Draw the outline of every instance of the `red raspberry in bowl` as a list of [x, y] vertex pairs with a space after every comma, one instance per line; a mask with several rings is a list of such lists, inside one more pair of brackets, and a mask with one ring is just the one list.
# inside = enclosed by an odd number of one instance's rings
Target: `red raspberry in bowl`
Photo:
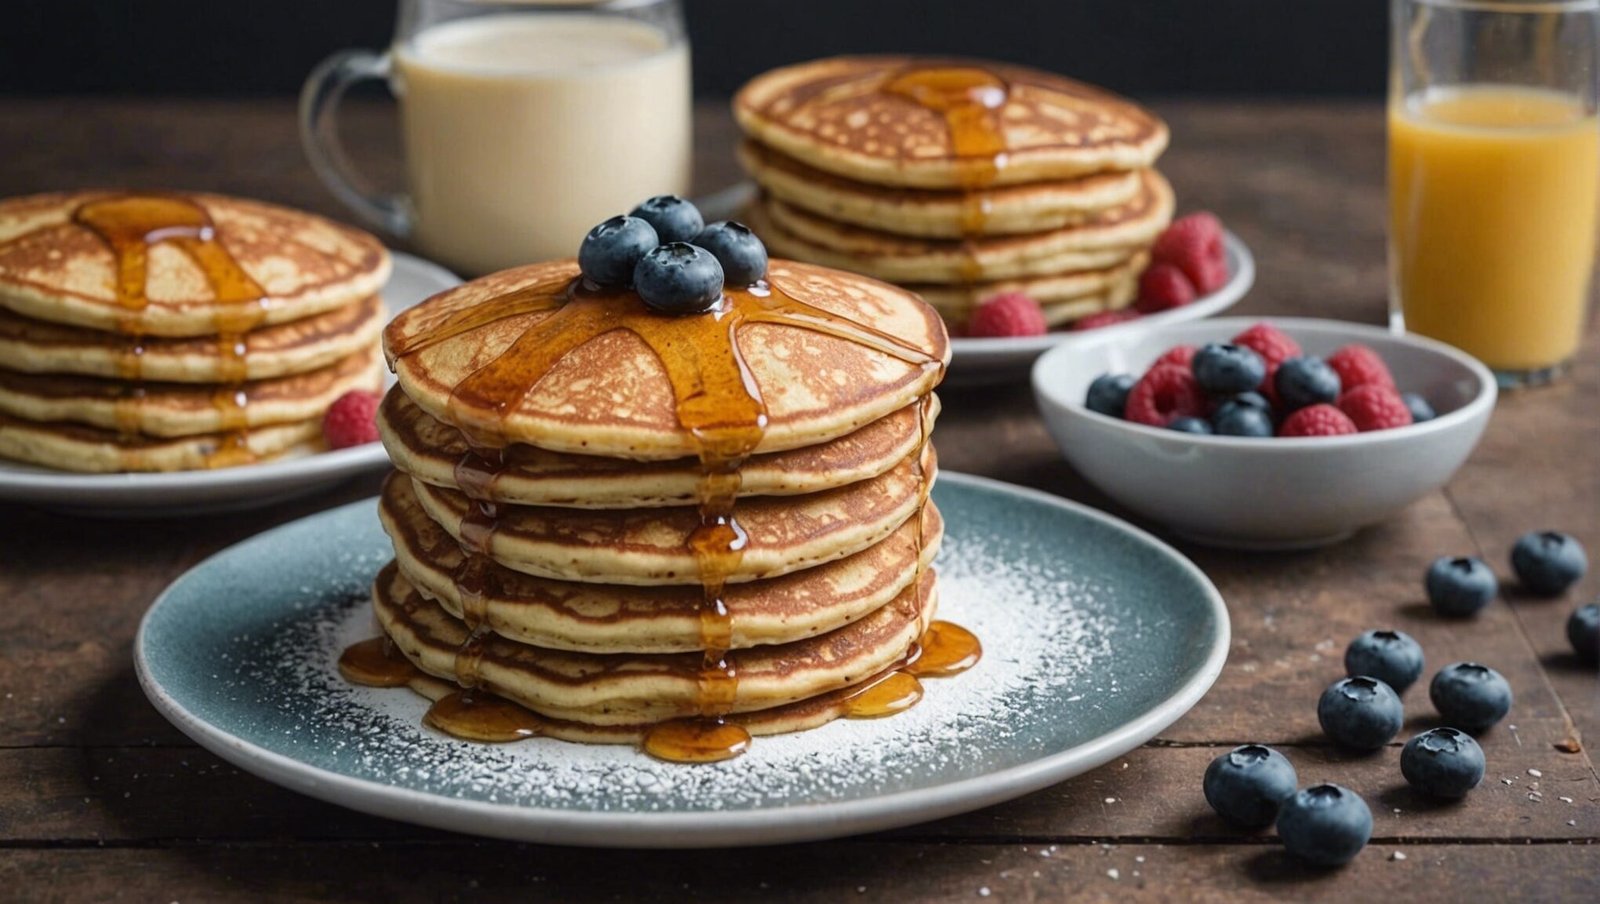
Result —
[[1374, 383], [1365, 383], [1343, 393], [1338, 401], [1338, 408], [1347, 415], [1359, 431], [1363, 432], [1408, 426], [1413, 423], [1413, 417], [1409, 408], [1399, 392], [1391, 386]]
[[1074, 331], [1083, 331], [1106, 327], [1138, 319], [1140, 315], [1137, 311], [1129, 309], [1112, 311], [1104, 311], [1089, 315], [1074, 321], [1070, 329]]
[[1189, 369], [1198, 350], [1196, 346], [1184, 344], [1175, 346], [1169, 349], [1164, 353], [1152, 364], [1152, 368], [1166, 364], [1173, 364]]
[[1153, 263], [1141, 274], [1137, 301], [1134, 308], [1142, 314], [1151, 314], [1187, 305], [1197, 297], [1196, 287], [1179, 267], [1165, 263]]
[[1373, 384], [1394, 388], [1395, 383], [1391, 373], [1382, 358], [1370, 347], [1360, 344], [1353, 344], [1342, 347], [1324, 360], [1340, 376], [1342, 388], [1347, 391], [1364, 385]]
[[1044, 335], [1048, 328], [1041, 307], [1035, 299], [1021, 292], [1006, 292], [994, 296], [982, 302], [972, 313], [967, 324], [966, 336], [976, 338], [997, 338]]
[[1266, 321], [1254, 325], [1234, 337], [1231, 343], [1249, 348], [1261, 355], [1267, 362], [1270, 370], [1289, 358], [1303, 356], [1303, 351], [1296, 341]]
[[1182, 271], [1193, 287], [1201, 294], [1214, 292], [1227, 282], [1227, 273], [1222, 224], [1212, 213], [1201, 211], [1177, 219], [1159, 236], [1152, 248], [1152, 259], [1158, 263], [1171, 265]]
[[1151, 426], [1166, 427], [1174, 420], [1181, 417], [1205, 418], [1208, 405], [1205, 394], [1186, 365], [1157, 363], [1135, 384], [1127, 398], [1124, 415], [1127, 420]]
[[322, 429], [325, 442], [332, 449], [346, 448], [377, 441], [379, 437], [375, 418], [380, 400], [380, 393], [361, 390], [351, 390], [341, 396], [328, 408], [323, 420]]
[[1278, 433], [1279, 437], [1312, 437], [1345, 435], [1357, 433], [1357, 427], [1348, 416], [1337, 407], [1327, 404], [1316, 404], [1299, 409], [1287, 418], [1280, 427]]

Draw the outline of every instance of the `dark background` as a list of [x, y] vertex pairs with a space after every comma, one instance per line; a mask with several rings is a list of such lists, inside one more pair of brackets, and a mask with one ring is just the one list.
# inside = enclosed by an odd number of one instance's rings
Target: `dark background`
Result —
[[[726, 96], [746, 78], [781, 63], [846, 52], [881, 51], [950, 52], [1029, 63], [1135, 94], [1377, 95], [1385, 83], [1386, 0], [686, 0], [700, 94]], [[7, 23], [0, 31], [0, 94], [288, 95], [295, 92], [306, 72], [327, 53], [349, 46], [381, 47], [389, 41], [395, 15], [395, 0], [3, 0]]]

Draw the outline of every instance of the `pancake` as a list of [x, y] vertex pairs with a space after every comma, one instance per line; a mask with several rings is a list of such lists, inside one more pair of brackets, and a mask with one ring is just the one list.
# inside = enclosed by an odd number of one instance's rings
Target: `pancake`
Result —
[[[701, 522], [696, 507], [622, 510], [585, 510], [565, 508], [499, 506], [486, 551], [498, 563], [522, 573], [563, 580], [634, 585], [699, 585], [699, 569], [688, 539]], [[935, 457], [930, 446], [921, 464], [910, 458], [876, 478], [832, 490], [799, 497], [759, 497], [739, 502], [734, 512], [747, 537], [737, 565], [727, 578], [730, 583], [773, 577], [848, 556], [882, 540], [910, 517], [922, 500], [922, 472], [933, 475]], [[464, 494], [413, 480], [414, 490], [424, 510], [455, 539], [462, 540], [462, 522], [475, 507]]]
[[123, 382], [89, 377], [16, 373], [0, 370], [0, 414], [37, 422], [62, 421], [154, 437], [183, 437], [241, 428], [319, 419], [331, 403], [350, 389], [377, 390], [382, 386], [382, 361], [376, 349], [359, 352], [313, 372], [222, 387], [202, 384], [150, 383], [134, 388]]
[[[963, 323], [980, 303], [1001, 293], [1021, 292], [1037, 300], [1051, 323], [1103, 310], [1116, 310], [1131, 304], [1137, 294], [1138, 279], [1148, 263], [1148, 254], [1141, 252], [1119, 265], [1104, 269], [969, 285], [906, 285], [907, 289], [916, 292], [951, 322]], [[1064, 312], [1083, 311], [1070, 317]]]
[[1082, 222], [1096, 213], [1128, 203], [1139, 194], [1141, 182], [1136, 170], [1100, 173], [1063, 180], [967, 191], [879, 187], [846, 179], [810, 167], [747, 140], [739, 149], [739, 160], [746, 171], [771, 196], [793, 206], [833, 220], [902, 235], [949, 239], [980, 235], [1020, 234], [1047, 231]]
[[[697, 459], [644, 462], [553, 452], [525, 445], [507, 447], [503, 465], [483, 496], [498, 503], [602, 509], [615, 509], [696, 505], [703, 473]], [[931, 430], [939, 408], [936, 396], [930, 401], [926, 427], [921, 426], [922, 404], [914, 403], [840, 438], [821, 445], [751, 457], [740, 470], [739, 496], [789, 496], [822, 491], [875, 477], [909, 456], [920, 442], [924, 429]], [[425, 413], [396, 387], [386, 395], [378, 415], [379, 432], [397, 468], [428, 484], [461, 490], [455, 469], [470, 449], [462, 433]]]
[[[40, 423], [0, 415], [0, 458], [30, 463], [56, 470], [89, 473], [138, 472], [172, 472], [251, 463], [314, 451], [321, 445], [321, 418], [256, 428], [241, 435], [217, 433], [168, 438], [122, 435], [115, 431], [62, 422]], [[250, 454], [241, 456], [237, 452], [236, 443], [242, 442]]]
[[31, 373], [71, 374], [115, 378], [136, 372], [142, 380], [193, 383], [230, 382], [242, 368], [244, 380], [266, 379], [315, 370], [367, 348], [375, 347], [387, 315], [382, 300], [377, 295], [293, 322], [256, 329], [242, 335], [243, 355], [225, 355], [216, 337], [176, 338], [140, 338], [31, 319], [0, 309], [0, 359], [9, 370]]
[[959, 284], [996, 281], [1113, 267], [1149, 245], [1171, 221], [1175, 201], [1168, 182], [1152, 169], [1141, 172], [1141, 194], [1131, 203], [1099, 213], [1080, 224], [1028, 235], [982, 237], [965, 240], [941, 240], [906, 237], [832, 221], [771, 198], [761, 199], [747, 213], [747, 222], [775, 252], [900, 283]]
[[[389, 276], [390, 260], [386, 249], [370, 235], [311, 214], [259, 202], [208, 194], [131, 195], [111, 192], [69, 192], [0, 200], [0, 306], [34, 319], [102, 330], [156, 336], [200, 336], [286, 322], [334, 309], [377, 293]], [[118, 256], [102, 236], [73, 218], [84, 204], [126, 204], [131, 197], [135, 205], [120, 215], [142, 235], [146, 226], [160, 236], [179, 223], [191, 231], [213, 228], [212, 242], [170, 237], [135, 243], [148, 257], [142, 300], [118, 289]], [[198, 261], [205, 258], [216, 272], [231, 272], [229, 262], [253, 285], [217, 285]]]
[[[641, 726], [698, 713], [703, 659], [699, 653], [605, 655], [544, 649], [491, 636], [482, 645], [483, 654], [476, 667], [481, 688], [550, 718], [587, 724]], [[909, 587], [891, 602], [835, 631], [794, 643], [737, 650], [728, 653], [739, 679], [730, 712], [743, 713], [784, 705], [858, 684], [903, 661], [937, 608], [935, 574], [925, 571], [920, 591]], [[392, 562], [380, 572], [373, 586], [373, 607], [380, 626], [402, 654], [424, 672], [440, 678], [455, 678], [457, 652], [469, 637], [466, 625], [418, 593]]]
[[[951, 350], [941, 319], [914, 295], [876, 280], [777, 259], [769, 265], [770, 294], [726, 288], [731, 310], [722, 316], [667, 317], [649, 312], [631, 293], [598, 294], [576, 286], [577, 264], [568, 259], [504, 271], [446, 291], [399, 315], [385, 331], [385, 347], [404, 392], [427, 413], [492, 445], [524, 443], [555, 451], [640, 460], [676, 460], [699, 454], [702, 441], [683, 422], [668, 361], [677, 359], [680, 388], [693, 407], [721, 430], [758, 432], [752, 452], [775, 452], [815, 445], [847, 435], [927, 394], [940, 377]], [[741, 413], [714, 410], [724, 403], [743, 405], [753, 387], [757, 409]]]
[[771, 70], [746, 83], [733, 100], [733, 114], [747, 136], [815, 168], [874, 185], [958, 189], [1062, 179], [1084, 174], [1149, 167], [1166, 147], [1169, 132], [1161, 121], [1136, 104], [1095, 87], [1025, 67], [974, 60], [873, 56], [823, 59]]
[[[505, 638], [546, 648], [594, 652], [685, 652], [702, 648], [704, 594], [699, 586], [646, 587], [575, 583], [533, 577], [489, 562], [483, 577], [482, 623]], [[921, 565], [929, 565], [939, 546], [944, 526], [935, 506], [925, 505], [921, 525], [907, 521], [886, 539], [850, 556], [774, 579], [730, 585], [722, 598], [728, 613], [730, 649], [796, 641], [838, 628], [872, 612], [898, 595], [916, 575], [920, 527]], [[384, 484], [378, 515], [393, 542], [399, 570], [417, 590], [459, 619], [464, 613], [455, 577], [467, 559], [458, 542], [427, 516], [408, 479], [394, 474]]]

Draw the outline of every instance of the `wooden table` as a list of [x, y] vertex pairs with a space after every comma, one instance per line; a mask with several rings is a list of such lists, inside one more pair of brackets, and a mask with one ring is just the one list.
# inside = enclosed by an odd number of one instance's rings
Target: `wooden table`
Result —
[[[1600, 736], [1596, 672], [1579, 667], [1562, 636], [1566, 614], [1600, 585], [1594, 577], [1562, 602], [1508, 596], [1470, 623], [1440, 623], [1423, 604], [1419, 576], [1436, 554], [1477, 553], [1504, 571], [1511, 542], [1525, 529], [1555, 527], [1575, 533], [1600, 560], [1600, 343], [1592, 333], [1574, 374], [1559, 387], [1504, 397], [1483, 445], [1449, 488], [1349, 542], [1314, 554], [1242, 555], [1181, 546], [1214, 578], [1230, 604], [1235, 639], [1227, 668], [1204, 701], [1152, 743], [1082, 778], [988, 810], [882, 835], [784, 848], [676, 853], [560, 849], [482, 841], [368, 817], [302, 797], [236, 771], [191, 744], [148, 706], [136, 686], [129, 647], [143, 608], [170, 579], [209, 553], [275, 524], [375, 491], [376, 477], [309, 500], [249, 514], [167, 522], [94, 522], [8, 506], [0, 514], [0, 899], [197, 901], [233, 898], [443, 900], [490, 894], [516, 898], [654, 900], [801, 897], [814, 900], [1139, 898], [1406, 900], [1595, 899], [1600, 873], [1600, 788], [1592, 753], [1573, 744]], [[1172, 122], [1176, 145], [1163, 162], [1186, 209], [1212, 208], [1256, 251], [1259, 285], [1239, 310], [1382, 321], [1385, 290], [1382, 114], [1377, 105], [1181, 103], [1159, 105]], [[15, 100], [0, 103], [0, 195], [91, 185], [183, 186], [251, 195], [339, 215], [301, 160], [290, 104]], [[1386, 625], [1410, 631], [1425, 645], [1431, 669], [1457, 659], [1478, 658], [1505, 673], [1518, 695], [1512, 715], [1484, 738], [1489, 777], [1463, 804], [1436, 805], [1409, 793], [1397, 770], [1398, 744], [1364, 757], [1329, 747], [1314, 721], [1317, 694], [1341, 673], [1342, 647], [1360, 630]], [[1374, 842], [1349, 868], [1312, 872], [1287, 859], [1270, 835], [1238, 833], [1211, 816], [1199, 789], [1205, 763], [1230, 745], [1271, 742], [1292, 758], [1304, 783], [1330, 779], [1360, 790], [1375, 811]], [[937, 438], [943, 464], [1106, 506], [1057, 456], [1022, 385], [947, 393]], [[351, 117], [351, 143], [382, 179], [398, 175], [387, 113], [377, 108]], [[720, 109], [702, 110], [700, 182], [709, 187], [732, 178], [730, 127]], [[1425, 690], [1407, 696], [1408, 732], [1430, 724]]]

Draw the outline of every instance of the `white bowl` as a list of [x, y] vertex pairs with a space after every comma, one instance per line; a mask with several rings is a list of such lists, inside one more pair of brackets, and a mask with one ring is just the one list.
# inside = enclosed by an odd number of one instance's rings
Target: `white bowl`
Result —
[[[1477, 360], [1448, 345], [1375, 327], [1331, 320], [1235, 317], [1172, 325], [1133, 336], [1051, 350], [1036, 362], [1032, 374], [1037, 403], [1049, 429], [1071, 466], [1119, 504], [1182, 535], [1212, 545], [1255, 549], [1315, 547], [1344, 539], [1361, 528], [1383, 520], [1446, 483], [1475, 447], [1492, 413], [1498, 390], [1492, 373]], [[1369, 345], [1385, 359], [1402, 391], [1420, 392], [1438, 412], [1435, 420], [1404, 428], [1325, 438], [1244, 438], [1187, 434], [1133, 423], [1086, 410], [1083, 402], [1090, 383], [1104, 372], [1142, 374], [1161, 353], [1175, 345], [1223, 342], [1264, 318], [1288, 334], [1310, 355], [1325, 356], [1351, 341]]]

